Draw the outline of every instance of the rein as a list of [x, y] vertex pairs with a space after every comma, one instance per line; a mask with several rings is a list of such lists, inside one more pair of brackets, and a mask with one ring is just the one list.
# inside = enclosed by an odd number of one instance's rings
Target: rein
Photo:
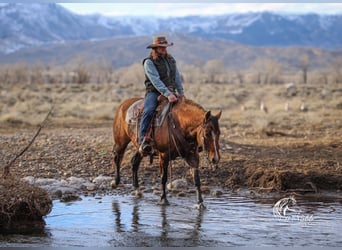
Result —
[[[208, 145], [207, 140], [210, 140], [205, 136], [209, 136], [206, 131], [211, 132], [211, 135], [215, 141], [215, 132], [210, 129], [207, 124], [202, 124], [197, 127], [197, 136], [196, 140], [197, 148], [193, 148], [192, 143], [190, 143], [185, 139], [183, 134], [180, 133], [177, 127], [177, 122], [175, 122], [172, 113], [173, 104], [172, 102], [167, 111], [168, 141], [169, 141], [168, 150], [169, 157], [170, 179], [172, 175], [172, 167], [171, 158], [172, 156], [171, 143], [173, 143], [177, 154], [182, 158], [186, 158], [188, 154], [194, 150], [198, 150], [198, 147], [201, 146], [205, 152], [206, 157], [205, 157], [209, 165], [211, 165], [210, 157], [209, 156]], [[216, 145], [214, 143], [215, 149], [216, 153]]]
[[[169, 143], [168, 147], [169, 159], [170, 179], [171, 181], [172, 179], [172, 169], [171, 150], [171, 141], [172, 141], [176, 149], [178, 156], [181, 156], [179, 157], [183, 158], [180, 148], [179, 149], [178, 144], [176, 138], [185, 148], [187, 153], [190, 149], [188, 142], [183, 138], [180, 138], [180, 137], [175, 130], [176, 128], [176, 126], [174, 122], [173, 123], [172, 110], [173, 105], [171, 102], [171, 104], [169, 107], [167, 120], [168, 124], [168, 139]], [[177, 138], [174, 137], [176, 136]]]
[[204, 124], [200, 125], [199, 132], [198, 134], [200, 135], [200, 140], [202, 143], [203, 150], [206, 154], [206, 158], [209, 164], [210, 164], [209, 153], [207, 150], [205, 140], [204, 131], [205, 127], [202, 125]]
[[[180, 133], [177, 129], [176, 125], [173, 121], [172, 112], [171, 113], [172, 105], [170, 105], [168, 116], [168, 128], [169, 142], [173, 142], [175, 146], [177, 152], [179, 157], [184, 157], [187, 155], [185, 154], [182, 155], [182, 152], [189, 152], [191, 151], [191, 147], [189, 143]], [[169, 155], [171, 155], [171, 144], [169, 143]], [[177, 146], [180, 145], [181, 145], [184, 150], [179, 150], [181, 149]]]
[[[169, 142], [170, 142], [172, 138], [172, 141], [176, 148], [176, 150], [178, 154], [178, 156], [182, 157], [181, 153], [177, 145], [172, 128], [175, 129], [176, 127], [174, 123], [172, 123], [173, 119], [172, 118], [172, 112], [171, 114], [172, 106], [172, 102], [171, 104], [168, 112], [168, 128]], [[171, 144], [169, 143], [169, 155], [171, 158]]]
[[[169, 150], [169, 157], [171, 160], [171, 141], [172, 141], [176, 149], [178, 156], [183, 157], [183, 156], [180, 149], [178, 145], [182, 145], [182, 147], [185, 147], [185, 152], [190, 152], [191, 149], [188, 142], [183, 138], [180, 138], [180, 137], [175, 130], [176, 126], [173, 122], [172, 112], [173, 104], [172, 102], [167, 112], [168, 120], [167, 119], [168, 124]], [[203, 151], [205, 151], [207, 161], [210, 165], [209, 153], [207, 150], [207, 146], [205, 140], [205, 129], [206, 129], [205, 125], [201, 124], [198, 128], [197, 140], [197, 144], [202, 145], [203, 149]], [[177, 140], [178, 138], [178, 142], [177, 144]]]
[[168, 139], [169, 143], [168, 147], [169, 159], [169, 164], [170, 178], [171, 188], [172, 186], [172, 168], [171, 151], [171, 138], [176, 148], [178, 155], [181, 156], [181, 154], [178, 147], [174, 137], [174, 135], [172, 131], [172, 127], [174, 128], [176, 127], [174, 123], [171, 121], [173, 121], [172, 116], [172, 109], [173, 105], [171, 102], [169, 107], [168, 114], [168, 120], [167, 118], [168, 126]]
[[172, 114], [171, 116], [172, 112], [171, 114], [173, 104], [171, 102], [168, 110], [168, 117], [167, 121], [168, 125], [168, 139], [169, 143], [168, 147], [169, 159], [169, 164], [170, 178], [171, 188], [172, 186], [172, 169], [171, 152], [171, 147], [170, 143], [171, 131], [171, 122]]

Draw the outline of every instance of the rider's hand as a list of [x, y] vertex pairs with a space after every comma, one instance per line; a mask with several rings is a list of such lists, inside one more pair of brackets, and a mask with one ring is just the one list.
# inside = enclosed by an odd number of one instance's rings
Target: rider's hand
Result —
[[172, 103], [177, 101], [178, 100], [175, 94], [172, 93], [167, 97], [169, 102]]

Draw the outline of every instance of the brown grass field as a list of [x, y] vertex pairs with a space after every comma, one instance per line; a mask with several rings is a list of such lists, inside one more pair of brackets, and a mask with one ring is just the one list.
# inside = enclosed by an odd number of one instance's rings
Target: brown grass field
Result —
[[[310, 193], [318, 193], [326, 191], [340, 192], [342, 187], [342, 85], [301, 84], [289, 88], [282, 84], [270, 85], [189, 84], [185, 83], [186, 97], [195, 101], [215, 114], [221, 109], [223, 112], [220, 120], [221, 136], [221, 160], [217, 167], [210, 166], [202, 154], [201, 159], [201, 178], [204, 186], [214, 186], [231, 189], [244, 188], [263, 191]], [[15, 163], [10, 170], [12, 175], [18, 177], [30, 176], [63, 179], [72, 176], [83, 177], [90, 180], [100, 175], [114, 175], [111, 165], [111, 152], [113, 144], [112, 133], [112, 118], [119, 103], [129, 97], [144, 95], [143, 83], [131, 84], [16, 84], [0, 86], [0, 166], [2, 167], [29, 143], [43, 119], [54, 105], [53, 113], [37, 138], [28, 150]], [[140, 170], [140, 181], [146, 185], [160, 181], [156, 159], [151, 166], [148, 160], [144, 158]], [[178, 159], [172, 163], [172, 179], [184, 177], [191, 181], [191, 171], [183, 171], [187, 168], [183, 159]], [[122, 166], [122, 178], [124, 183], [131, 183], [130, 159], [134, 149], [130, 146], [127, 151]], [[261, 100], [267, 108], [267, 112], [260, 109]]]

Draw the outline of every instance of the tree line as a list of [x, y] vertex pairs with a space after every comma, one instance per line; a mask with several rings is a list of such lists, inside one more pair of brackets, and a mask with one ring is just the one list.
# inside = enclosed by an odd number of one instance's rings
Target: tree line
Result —
[[[342, 83], [342, 57], [336, 57], [331, 64], [323, 68], [317, 69], [311, 68], [311, 63], [309, 57], [303, 56], [299, 61], [298, 65], [290, 69], [278, 62], [268, 59], [257, 59], [248, 69], [234, 68], [230, 68], [226, 67], [223, 61], [214, 59], [201, 64], [185, 64], [179, 63], [179, 68], [182, 74], [184, 82], [191, 83], [199, 83], [244, 84], [280, 84], [292, 82], [297, 83], [322, 83], [326, 84], [333, 83]], [[93, 83], [102, 84], [100, 83], [115, 84], [121, 83], [134, 84], [142, 83], [144, 79], [143, 67], [139, 62], [126, 67], [114, 68], [110, 61], [102, 60], [103, 61], [91, 62], [78, 58], [65, 65], [58, 65], [39, 63], [31, 65], [27, 63], [4, 64], [0, 65], [0, 83], [5, 84], [14, 84], [18, 83], [35, 84], [76, 83], [80, 84]]]

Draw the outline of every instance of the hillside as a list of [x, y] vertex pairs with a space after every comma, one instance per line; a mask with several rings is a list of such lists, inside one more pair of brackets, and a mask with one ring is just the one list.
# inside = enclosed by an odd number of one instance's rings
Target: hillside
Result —
[[[170, 41], [174, 42], [174, 46], [169, 48], [169, 52], [175, 56], [180, 64], [203, 64], [208, 61], [213, 60], [223, 61], [226, 68], [248, 68], [257, 60], [270, 60], [281, 63], [286, 68], [297, 68], [304, 55], [308, 56], [311, 68], [317, 68], [324, 67], [331, 64], [334, 59], [342, 54], [342, 51], [332, 51], [316, 48], [289, 47], [285, 48], [273, 47], [262, 47], [242, 45], [223, 40], [213, 39], [206, 39], [190, 35], [175, 33], [167, 34]], [[127, 38], [114, 38], [96, 41], [76, 41], [60, 44], [54, 44], [31, 48], [23, 49], [0, 57], [0, 63], [11, 63], [24, 62], [33, 63], [42, 62], [47, 64], [52, 63], [59, 65], [63, 65], [77, 58], [87, 62], [96, 62], [105, 60], [111, 63], [113, 67], [124, 67], [136, 63], [140, 63], [149, 52], [146, 47], [152, 40], [150, 36], [135, 36]]]

